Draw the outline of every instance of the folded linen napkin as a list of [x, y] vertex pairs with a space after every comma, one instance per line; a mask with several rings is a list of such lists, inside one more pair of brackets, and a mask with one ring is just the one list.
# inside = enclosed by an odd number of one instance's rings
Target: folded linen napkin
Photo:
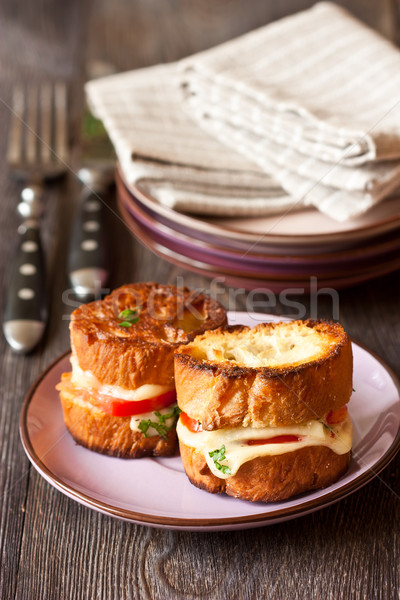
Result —
[[336, 220], [343, 221], [361, 214], [396, 189], [400, 181], [400, 53], [389, 43], [334, 5], [322, 2], [311, 9], [269, 25], [225, 44], [175, 63], [120, 74], [89, 82], [85, 88], [93, 111], [105, 124], [128, 182], [138, 185], [162, 203], [178, 210], [197, 213], [232, 216], [257, 216], [312, 205]]
[[161, 203], [177, 210], [196, 213], [232, 216], [255, 216], [280, 212], [297, 206], [296, 199], [287, 194], [276, 181], [260, 167], [205, 132], [182, 108], [181, 91], [178, 84], [177, 66], [173, 63], [110, 76], [89, 82], [86, 86], [87, 97], [93, 113], [102, 120], [115, 147], [118, 158], [128, 183], [137, 185]]
[[221, 45], [183, 60], [179, 66], [179, 81], [188, 111], [204, 130], [227, 146], [235, 149], [275, 178], [290, 195], [302, 202], [313, 205], [334, 219], [343, 221], [361, 214], [393, 191], [400, 182], [400, 52], [390, 43], [335, 5], [323, 2], [308, 10], [286, 18]]

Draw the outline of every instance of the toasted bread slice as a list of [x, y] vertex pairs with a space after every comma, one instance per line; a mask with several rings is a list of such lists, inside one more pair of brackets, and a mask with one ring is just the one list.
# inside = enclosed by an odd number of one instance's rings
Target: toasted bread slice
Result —
[[159, 435], [147, 437], [139, 431], [133, 431], [130, 427], [131, 417], [116, 417], [106, 414], [94, 405], [87, 401], [82, 401], [80, 393], [76, 393], [64, 385], [60, 390], [60, 396], [65, 423], [74, 440], [79, 444], [89, 449], [100, 453], [123, 458], [138, 458], [148, 456], [166, 456], [173, 455], [177, 449], [177, 440], [175, 426], [167, 433], [166, 439]]
[[105, 397], [129, 400], [145, 400], [171, 392], [174, 388], [173, 354], [176, 347], [193, 339], [198, 334], [226, 323], [226, 312], [220, 304], [203, 294], [172, 286], [153, 283], [124, 285], [102, 300], [81, 306], [73, 312], [70, 327], [73, 371], [71, 376], [65, 373], [58, 387], [67, 427], [77, 442], [93, 450], [115, 456], [126, 457], [169, 455], [177, 450], [177, 440], [174, 426], [168, 433], [165, 440], [153, 427], [148, 436], [140, 431], [131, 428], [131, 417], [109, 415], [101, 407]]
[[[90, 371], [101, 384], [114, 385], [128, 389], [134, 389], [146, 384], [173, 385], [173, 353], [175, 348], [192, 340], [197, 335], [226, 324], [226, 312], [218, 302], [203, 294], [191, 291], [187, 288], [179, 289], [174, 286], [154, 283], [128, 284], [115, 290], [103, 300], [80, 306], [73, 312], [70, 327], [72, 349], [78, 360], [80, 368], [84, 371]], [[138, 320], [130, 326], [123, 326], [124, 319], [119, 317], [124, 310], [137, 311]]]
[[220, 493], [224, 492], [228, 495], [246, 500], [267, 502], [283, 500], [307, 491], [326, 487], [330, 485], [345, 473], [349, 465], [350, 457], [350, 452], [341, 455], [337, 454], [327, 447], [319, 446], [306, 447], [281, 455], [259, 457], [243, 464], [235, 475], [226, 479], [222, 479], [211, 473], [203, 454], [194, 448], [179, 442], [180, 452], [187, 476], [193, 485], [211, 493]]
[[216, 329], [202, 334], [186, 345], [178, 348], [175, 354], [175, 380], [179, 407], [192, 418], [201, 422], [203, 429], [209, 430], [242, 426], [259, 427], [289, 425], [322, 418], [331, 410], [336, 410], [348, 402], [352, 392], [352, 352], [349, 338], [339, 323], [306, 320], [276, 323], [263, 323], [253, 328], [237, 326]]

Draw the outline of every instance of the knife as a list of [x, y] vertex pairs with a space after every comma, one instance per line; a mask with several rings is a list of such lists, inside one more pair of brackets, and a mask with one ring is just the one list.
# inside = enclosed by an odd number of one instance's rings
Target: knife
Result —
[[104, 288], [108, 280], [110, 272], [110, 248], [107, 224], [108, 209], [105, 200], [105, 196], [114, 180], [116, 159], [113, 147], [101, 122], [92, 115], [88, 109], [84, 112], [81, 143], [82, 151], [80, 161], [81, 167], [77, 174], [82, 184], [79, 204], [75, 217], [70, 238], [68, 261], [68, 276], [73, 289], [76, 295], [83, 300], [98, 296]]
[[40, 219], [43, 213], [43, 203], [41, 199], [41, 188], [32, 185], [21, 192], [22, 201], [18, 204], [18, 211], [25, 221], [18, 227], [19, 242], [11, 277], [7, 290], [3, 324], [3, 330], [6, 340], [16, 353], [28, 353], [37, 345], [43, 334], [46, 325], [48, 312], [45, 279], [45, 262], [40, 233]]

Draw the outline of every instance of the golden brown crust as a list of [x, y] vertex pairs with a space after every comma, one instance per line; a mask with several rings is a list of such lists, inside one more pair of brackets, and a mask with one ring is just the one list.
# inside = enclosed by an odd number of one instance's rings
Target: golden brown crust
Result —
[[352, 392], [352, 356], [351, 341], [341, 326], [336, 323], [308, 320], [280, 323], [268, 323], [259, 325], [251, 331], [265, 328], [273, 330], [278, 327], [302, 326], [314, 328], [330, 339], [330, 343], [314, 360], [293, 365], [287, 364], [277, 367], [248, 367], [228, 362], [211, 361], [196, 357], [198, 340], [220, 340], [221, 336], [230, 336], [250, 332], [250, 328], [241, 326], [222, 328], [206, 333], [187, 345], [179, 347], [175, 354], [175, 380], [179, 407], [191, 417], [202, 422], [203, 429], [210, 430], [243, 425], [255, 427], [289, 425], [323, 417], [331, 410], [335, 410], [348, 402]]
[[83, 405], [76, 400], [73, 394], [61, 390], [60, 397], [66, 426], [77, 443], [91, 450], [116, 457], [127, 458], [138, 458], [148, 456], [169, 456], [175, 454], [177, 447], [177, 439], [175, 427], [168, 432], [166, 440], [158, 435], [146, 437], [142, 432], [133, 432], [130, 428], [130, 417], [117, 417], [111, 416], [89, 405]]
[[221, 479], [212, 474], [202, 453], [195, 449], [179, 442], [181, 457], [187, 475], [192, 484], [211, 493], [219, 493], [224, 492], [231, 496], [246, 500], [268, 502], [282, 500], [304, 492], [326, 487], [338, 480], [346, 471], [349, 465], [350, 457], [350, 452], [342, 455], [338, 455], [328, 448], [323, 446], [314, 446], [302, 448], [282, 455], [261, 457], [254, 459], [243, 464], [235, 475], [225, 479]]
[[[196, 335], [225, 324], [226, 320], [226, 312], [218, 302], [201, 293], [191, 291], [186, 288], [179, 289], [171, 285], [163, 285], [152, 282], [126, 285], [115, 290], [103, 300], [81, 306], [73, 312], [70, 327], [72, 347], [77, 357], [81, 369], [91, 371], [101, 384], [115, 385], [130, 389], [146, 384], [173, 385], [173, 352], [177, 346], [193, 340]], [[130, 327], [122, 327], [118, 315], [125, 309], [138, 309], [139, 321]]]

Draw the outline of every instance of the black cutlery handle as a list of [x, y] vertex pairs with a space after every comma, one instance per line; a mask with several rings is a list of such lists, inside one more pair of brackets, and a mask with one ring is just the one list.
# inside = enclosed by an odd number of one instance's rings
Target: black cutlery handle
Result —
[[7, 340], [14, 350], [21, 352], [28, 352], [39, 342], [44, 331], [48, 315], [45, 276], [45, 264], [39, 229], [35, 222], [33, 225], [22, 225], [18, 249], [11, 270], [11, 277], [9, 285], [6, 291], [6, 299], [3, 323], [3, 330]]
[[107, 208], [99, 191], [94, 191], [83, 188], [81, 203], [72, 228], [68, 262], [68, 272], [70, 280], [76, 294], [80, 296], [92, 295], [100, 292], [107, 282], [109, 274], [109, 247], [106, 223], [106, 214]]

